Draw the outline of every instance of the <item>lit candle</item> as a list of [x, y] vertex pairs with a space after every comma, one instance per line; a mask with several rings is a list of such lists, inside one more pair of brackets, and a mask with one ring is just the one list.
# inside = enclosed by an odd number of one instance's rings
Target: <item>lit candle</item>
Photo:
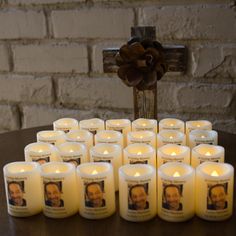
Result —
[[126, 139], [127, 141], [127, 133], [131, 131], [131, 121], [127, 119], [110, 119], [112, 120], [107, 120], [106, 123], [106, 130], [113, 130], [121, 132], [123, 134], [124, 142], [124, 146], [128, 145], [127, 144]]
[[193, 130], [212, 130], [212, 123], [210, 121], [204, 120], [195, 120], [191, 121], [187, 121], [186, 124], [186, 141], [188, 145], [189, 142], [189, 133]]
[[157, 134], [157, 147], [159, 148], [164, 145], [169, 144], [186, 145], [186, 139], [185, 134], [179, 131], [171, 130], [164, 130]]
[[156, 153], [155, 149], [151, 146], [147, 144], [130, 144], [123, 150], [124, 160], [124, 164], [149, 164], [155, 167], [156, 167]]
[[228, 219], [232, 215], [233, 209], [233, 205], [234, 173], [234, 169], [232, 165], [224, 163], [205, 162], [196, 168], [196, 214], [201, 218], [212, 221], [218, 221]]
[[76, 167], [82, 163], [88, 162], [89, 160], [87, 153], [87, 149], [86, 149], [85, 145], [81, 144], [77, 142], [66, 142], [58, 146], [59, 153], [61, 158], [63, 162], [67, 162], [75, 165], [75, 167]]
[[91, 118], [93, 119], [82, 120], [79, 122], [79, 126], [81, 130], [85, 130], [89, 131], [95, 135], [98, 130], [103, 130], [105, 129], [105, 125], [103, 120], [101, 119], [95, 118]]
[[115, 144], [107, 144], [101, 143], [96, 145], [90, 149], [90, 161], [93, 162], [106, 162], [110, 163], [113, 167], [114, 172], [115, 184], [115, 189], [117, 192], [118, 188], [118, 170], [119, 168], [122, 164], [122, 150], [120, 146]]
[[55, 131], [51, 130], [47, 130], [45, 131], [39, 131], [37, 134], [37, 141], [40, 142], [44, 142], [52, 144], [56, 146], [60, 145], [60, 144], [65, 142], [65, 133], [62, 131]]
[[184, 163], [177, 163], [171, 162], [163, 165], [159, 167], [158, 172], [158, 204], [158, 213], [159, 217], [167, 221], [178, 222], [186, 221], [194, 216], [195, 210], [195, 173], [194, 169], [190, 166]]
[[66, 132], [64, 133], [68, 133], [71, 130], [78, 130], [79, 126], [78, 121], [76, 119], [70, 118], [62, 118], [60, 119], [59, 119], [53, 122], [53, 129], [56, 130], [60, 130]]
[[121, 217], [129, 221], [137, 222], [149, 220], [156, 216], [156, 171], [154, 167], [150, 165], [139, 164], [135, 165], [130, 165], [128, 164], [123, 166], [119, 170], [119, 197], [120, 213]]
[[134, 120], [132, 123], [132, 131], [154, 131], [152, 132], [157, 133], [157, 120], [152, 119], [148, 119], [141, 118]]
[[115, 211], [115, 197], [114, 178], [112, 165], [108, 163], [85, 163], [77, 167], [78, 182], [80, 191], [78, 196], [79, 202], [79, 211], [80, 215], [86, 218], [91, 219], [100, 219], [108, 217], [112, 215]]
[[42, 185], [44, 190], [44, 201], [43, 212], [47, 217], [56, 218], [63, 218], [68, 217], [78, 212], [78, 187], [75, 170], [75, 166], [73, 164], [61, 162], [55, 162], [53, 163], [47, 163], [41, 166]]
[[218, 133], [216, 131], [212, 130], [194, 130], [189, 133], [189, 147], [192, 148], [200, 144], [208, 144], [217, 145], [218, 143]]
[[156, 134], [154, 132], [150, 131], [131, 131], [133, 132], [129, 132], [127, 136], [127, 145], [135, 143], [143, 143], [151, 145], [154, 148], [156, 148]]
[[160, 119], [159, 126], [159, 132], [163, 130], [174, 130], [179, 131], [185, 133], [185, 124], [182, 120], [171, 118], [166, 118], [161, 120]]
[[4, 166], [3, 171], [4, 173], [5, 187], [7, 202], [8, 213], [13, 216], [20, 217], [24, 217], [34, 215], [40, 213], [42, 210], [42, 196], [43, 198], [40, 179], [39, 164], [32, 162], [14, 162], [8, 164]]
[[206, 144], [200, 144], [192, 149], [192, 153], [191, 164], [193, 167], [197, 167], [200, 164], [207, 161], [214, 162], [224, 162], [225, 151], [224, 148], [225, 147], [212, 145]]
[[96, 135], [95, 136], [95, 144], [102, 143], [117, 144], [121, 146], [122, 148], [123, 146], [123, 136], [120, 132], [111, 130], [105, 130], [103, 131], [98, 131]]
[[24, 148], [25, 161], [28, 162], [35, 161], [33, 162], [38, 162], [40, 165], [46, 163], [46, 162], [61, 161], [57, 148], [53, 145], [48, 143], [39, 142], [35, 142], [28, 145]]
[[182, 162], [188, 164], [190, 164], [190, 148], [186, 146], [182, 146], [174, 144], [168, 144], [159, 148], [157, 154], [157, 167], [159, 167], [163, 164], [167, 163], [168, 162]]

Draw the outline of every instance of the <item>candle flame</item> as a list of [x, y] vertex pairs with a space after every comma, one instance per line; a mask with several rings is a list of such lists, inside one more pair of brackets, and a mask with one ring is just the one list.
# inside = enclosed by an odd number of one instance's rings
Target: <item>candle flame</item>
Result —
[[95, 170], [93, 170], [92, 175], [98, 174], [99, 173]]
[[142, 153], [140, 150], [137, 154], [137, 155], [141, 155]]
[[107, 136], [107, 139], [111, 139], [111, 137], [109, 136]]
[[200, 127], [200, 124], [195, 125], [198, 127]]
[[38, 152], [40, 152], [40, 153], [44, 151], [41, 149], [39, 149]]
[[176, 171], [173, 175], [173, 177], [180, 177], [180, 175], [178, 171]]
[[57, 170], [54, 172], [59, 173], [60, 173], [60, 170]]
[[106, 149], [103, 153], [104, 154], [108, 154], [109, 153]]
[[142, 139], [143, 137], [141, 134], [139, 138]]
[[136, 172], [134, 176], [136, 177], [140, 176], [140, 173], [138, 172]]
[[168, 137], [171, 139], [173, 139], [173, 136]]
[[176, 152], [172, 152], [171, 155], [172, 156], [176, 156], [177, 155]]
[[205, 138], [204, 134], [203, 136], [202, 134], [201, 138]]
[[20, 172], [24, 172], [26, 170], [22, 169], [21, 168]]
[[142, 127], [143, 125], [144, 127], [148, 125], [146, 123], [142, 123]]
[[77, 137], [79, 140], [81, 138], [78, 134]]
[[219, 173], [218, 175], [217, 171], [214, 170], [211, 174], [211, 176], [219, 176]]
[[175, 125], [172, 123], [169, 125], [173, 127]]
[[207, 156], [211, 156], [211, 153], [209, 151], [204, 154]]
[[75, 151], [72, 149], [69, 150], [70, 154], [71, 153]]

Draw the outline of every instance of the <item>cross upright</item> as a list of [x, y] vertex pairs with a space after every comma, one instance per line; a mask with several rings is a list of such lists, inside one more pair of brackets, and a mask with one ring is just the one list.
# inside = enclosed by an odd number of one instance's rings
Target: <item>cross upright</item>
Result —
[[[157, 119], [157, 83], [154, 89], [148, 90], [139, 90], [135, 87], [133, 88], [134, 102], [134, 119], [141, 118]], [[167, 65], [167, 72], [180, 72], [184, 73], [187, 68], [187, 48], [183, 45], [162, 45], [164, 50], [164, 58]], [[119, 50], [118, 48], [108, 48], [103, 50], [103, 68], [105, 73], [115, 73], [118, 71], [118, 67], [116, 64], [115, 57]], [[156, 31], [155, 27], [149, 26], [145, 26], [141, 27], [137, 26], [138, 27], [131, 27], [131, 37], [138, 37], [142, 40], [147, 39], [152, 40], [156, 40]]]

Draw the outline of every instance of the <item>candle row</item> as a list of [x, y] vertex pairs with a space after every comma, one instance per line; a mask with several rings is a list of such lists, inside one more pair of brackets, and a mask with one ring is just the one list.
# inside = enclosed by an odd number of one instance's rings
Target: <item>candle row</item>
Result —
[[[188, 220], [196, 214], [203, 219], [215, 221], [224, 220], [228, 218], [232, 215], [233, 197], [233, 188], [234, 170], [231, 165], [224, 163], [217, 163], [205, 162], [197, 167], [196, 170], [189, 165], [182, 163], [166, 163], [159, 168], [156, 177], [156, 169], [152, 166], [147, 164], [125, 165], [119, 168], [119, 208], [121, 217], [129, 221], [146, 221], [156, 216], [157, 213], [160, 218], [169, 221], [178, 222]], [[46, 163], [40, 166], [37, 162], [16, 162], [4, 165], [4, 172], [5, 186], [8, 205], [8, 211], [10, 215], [21, 217], [30, 216], [38, 213], [42, 211], [46, 216], [54, 218], [62, 218], [70, 216], [78, 212], [84, 217], [90, 219], [99, 219], [108, 217], [114, 213], [116, 209], [115, 204], [115, 193], [113, 167], [108, 163], [85, 163], [80, 165], [76, 168], [73, 164], [60, 162]]]

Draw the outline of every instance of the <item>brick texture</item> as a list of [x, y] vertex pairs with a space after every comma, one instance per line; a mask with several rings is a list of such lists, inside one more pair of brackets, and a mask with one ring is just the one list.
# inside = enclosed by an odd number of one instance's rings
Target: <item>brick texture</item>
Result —
[[158, 38], [171, 39], [219, 39], [230, 40], [234, 41], [236, 38], [236, 31], [235, 10], [228, 5], [215, 5], [207, 5], [171, 6], [149, 7], [141, 8], [139, 12], [139, 25], [155, 25], [157, 29], [157, 34]]
[[8, 0], [9, 4], [49, 4], [60, 3], [75, 2], [84, 2], [87, 0]]
[[80, 73], [84, 73], [88, 72], [88, 62], [87, 49], [85, 45], [76, 44], [60, 43], [55, 44], [37, 45], [17, 45], [13, 47], [15, 70], [17, 72], [35, 72], [62, 73], [70, 73], [75, 72]]
[[42, 11], [35, 11], [29, 10], [25, 11], [21, 10], [12, 9], [8, 10], [0, 10], [0, 39], [8, 39], [29, 38], [42, 38], [46, 36], [46, 25], [44, 15]]
[[52, 83], [50, 78], [46, 77], [39, 78], [31, 76], [15, 75], [1, 75], [0, 78], [0, 101], [21, 102], [33, 103], [44, 104], [50, 104], [53, 100], [53, 98]]
[[0, 71], [8, 71], [9, 69], [8, 55], [6, 47], [4, 45], [0, 45]]
[[90, 9], [73, 10], [59, 11], [52, 11], [52, 20], [54, 29], [54, 33], [56, 38], [117, 38], [128, 38], [130, 35], [130, 28], [133, 24], [134, 16], [133, 11], [130, 9], [103, 8], [94, 8]]

